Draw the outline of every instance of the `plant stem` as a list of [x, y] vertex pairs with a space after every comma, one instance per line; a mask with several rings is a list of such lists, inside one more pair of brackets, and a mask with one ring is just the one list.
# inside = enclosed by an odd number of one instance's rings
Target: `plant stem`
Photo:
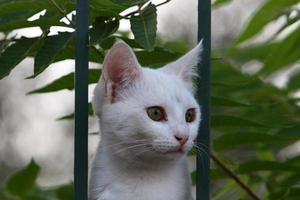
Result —
[[75, 25], [71, 19], [68, 18], [70, 17], [68, 17], [66, 12], [54, 1], [56, 0], [49, 0], [58, 10], [63, 16], [64, 17], [69, 21], [71, 25], [75, 28]]
[[241, 179], [234, 173], [220, 160], [212, 153], [211, 152], [210, 156], [215, 163], [226, 173], [227, 173], [229, 177], [233, 179], [241, 188], [245, 190], [247, 194], [253, 198], [255, 200], [261, 200], [247, 185], [243, 183]]
[[[141, 10], [140, 7], [138, 9], [127, 14], [123, 16], [121, 16], [121, 18], [126, 19], [127, 19], [132, 15], [139, 13], [140, 13]], [[156, 8], [165, 4], [171, 1], [172, 0], [167, 0], [163, 2], [156, 5], [155, 6]]]

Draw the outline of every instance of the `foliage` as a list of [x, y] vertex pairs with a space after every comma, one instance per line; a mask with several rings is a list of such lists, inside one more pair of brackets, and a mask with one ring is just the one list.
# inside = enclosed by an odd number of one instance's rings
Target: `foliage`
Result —
[[73, 199], [73, 184], [69, 184], [61, 186], [56, 187], [51, 189], [44, 189], [37, 187], [36, 182], [38, 175], [40, 171], [40, 167], [32, 160], [26, 167], [13, 175], [8, 179], [4, 187], [5, 188], [0, 188], [0, 199], [7, 199], [42, 200], [62, 200]]
[[[279, 156], [282, 150], [300, 140], [300, 117], [299, 100], [294, 94], [300, 87], [300, 73], [293, 73], [285, 88], [277, 88], [267, 81], [274, 73], [292, 66], [299, 64], [300, 56], [298, 45], [300, 41], [299, 16], [300, 12], [296, 6], [300, 0], [266, 0], [251, 18], [235, 43], [225, 49], [213, 49], [213, 56], [221, 59], [212, 59], [212, 93], [211, 97], [212, 109], [212, 158], [213, 162], [211, 172], [213, 199], [250, 199], [249, 190], [257, 195], [257, 199], [277, 199], [294, 200], [299, 198], [300, 190], [300, 157], [291, 155]], [[47, 1], [33, 0], [0, 0], [0, 31], [6, 35], [0, 42], [0, 78], [7, 76], [13, 68], [26, 57], [34, 57], [34, 73], [30, 78], [36, 77], [53, 63], [67, 59], [74, 59], [74, 16], [60, 20], [74, 11], [74, 0], [51, 0]], [[163, 43], [156, 40], [156, 6], [145, 0], [90, 0], [90, 37], [89, 54], [91, 62], [101, 63], [106, 52], [111, 46], [116, 38], [121, 38], [133, 47], [141, 64], [153, 67], [157, 67], [175, 59], [184, 53], [181, 49], [187, 49], [186, 45], [176, 41], [172, 43]], [[9, 178], [5, 186], [0, 187], [0, 199], [37, 199], [41, 200], [60, 199], [71, 199], [72, 193], [72, 184], [51, 189], [42, 189], [36, 186], [35, 181], [40, 168], [33, 161], [24, 169]], [[29, 94], [55, 92], [65, 89], [73, 90], [74, 73], [70, 73], [41, 88], [35, 89]], [[252, 39], [261, 33], [264, 28], [279, 18], [285, 18], [285, 23], [268, 39], [259, 43], [251, 43]], [[32, 38], [16, 38], [10, 34], [14, 29], [40, 26], [43, 33], [38, 37]], [[118, 32], [119, 22], [122, 18], [130, 21], [134, 40], [129, 38], [127, 33]], [[258, 61], [261, 65], [261, 69], [250, 75], [243, 72], [244, 67], [251, 61]], [[71, 32], [61, 32], [54, 35], [48, 35], [52, 26], [68, 27]], [[100, 75], [101, 71], [91, 69], [89, 83], [95, 83]], [[215, 0], [215, 8], [231, 2], [230, 0]], [[32, 21], [26, 20], [43, 10], [47, 13]], [[72, 113], [60, 119], [72, 119]], [[125, 11], [131, 7], [138, 8], [132, 12]], [[18, 185], [25, 181], [26, 188]], [[281, 34], [287, 30], [291, 30], [286, 34]], [[195, 171], [191, 176], [195, 178]]]

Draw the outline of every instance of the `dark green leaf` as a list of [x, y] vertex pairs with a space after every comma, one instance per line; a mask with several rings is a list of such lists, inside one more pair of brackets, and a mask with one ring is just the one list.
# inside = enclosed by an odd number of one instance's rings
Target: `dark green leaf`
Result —
[[213, 107], [221, 107], [219, 106], [228, 107], [246, 107], [250, 106], [250, 105], [246, 103], [238, 102], [234, 100], [228, 98], [216, 96], [211, 96], [211, 103]]
[[132, 5], [141, 5], [147, 2], [149, 0], [113, 0], [111, 1], [115, 3], [119, 4], [117, 3]]
[[108, 21], [103, 17], [99, 17], [97, 18], [96, 18], [92, 28], [90, 31], [90, 44], [93, 45], [103, 41], [102, 40], [106, 38], [110, 35], [117, 31], [117, 30], [119, 26], [119, 22], [118, 20]]
[[30, 14], [25, 16], [27, 16], [27, 18], [26, 19], [36, 13], [43, 10], [43, 6], [44, 7], [48, 5], [48, 2], [35, 0], [28, 0], [26, 1], [12, 1], [5, 3], [1, 3], [0, 6], [0, 19], [4, 17], [6, 15], [13, 13], [17, 14], [18, 13], [22, 13], [25, 11], [31, 12], [30, 13]]
[[157, 27], [157, 18], [156, 9], [155, 5], [151, 4], [150, 4], [140, 12], [138, 16], [134, 16], [130, 17], [131, 29], [137, 42], [146, 49], [152, 49], [154, 45], [156, 36]]
[[278, 42], [274, 43], [264, 43], [253, 45], [248, 46], [244, 47], [237, 47], [229, 49], [228, 54], [229, 52], [229, 56], [233, 57], [235, 60], [242, 64], [243, 64], [252, 60], [258, 60], [262, 62], [270, 55], [272, 49], [277, 48], [278, 44]]
[[104, 49], [110, 49], [114, 43], [117, 39], [120, 39], [127, 43], [131, 48], [137, 48], [142, 49], [142, 47], [134, 40], [130, 39], [126, 37], [112, 36], [107, 38], [102, 41], [100, 46]]
[[57, 189], [56, 190], [56, 195], [59, 200], [70, 200], [74, 199], [74, 185], [72, 184], [68, 185], [66, 185], [61, 187]]
[[243, 174], [248, 173], [250, 173], [260, 171], [279, 171], [283, 172], [287, 171], [294, 172], [299, 172], [299, 166], [292, 165], [275, 161], [266, 161], [258, 160], [254, 160], [252, 161], [248, 161], [240, 165], [238, 169], [238, 172]]
[[251, 38], [261, 31], [265, 26], [265, 25], [283, 15], [286, 10], [291, 6], [298, 3], [300, 1], [298, 0], [268, 0], [263, 5], [255, 14], [250, 21], [243, 32], [239, 35], [238, 41], [239, 43]]
[[130, 7], [130, 5], [128, 5], [113, 3], [112, 1], [108, 0], [90, 0], [89, 3], [90, 10], [92, 15], [110, 17], [118, 17], [120, 13]]
[[[300, 20], [300, 12], [298, 12], [297, 11], [296, 16], [292, 17], [287, 17], [288, 18], [285, 23], [285, 24], [282, 25], [280, 29], [276, 31], [276, 32], [273, 36], [272, 38], [274, 39], [275, 38], [281, 33], [289, 27], [294, 24]], [[288, 14], [286, 15], [288, 16], [289, 14], [290, 16], [293, 11], [292, 9], [291, 12]]]
[[298, 73], [294, 75], [289, 79], [287, 88], [288, 88], [289, 91], [295, 91], [300, 89], [300, 73]]
[[275, 191], [268, 196], [268, 199], [277, 200], [298, 200], [300, 195], [300, 188], [298, 187], [285, 187], [284, 185], [280, 185], [280, 187]]
[[264, 133], [259, 133], [249, 132], [245, 133], [241, 132], [239, 133], [225, 134], [221, 136], [213, 141], [214, 147], [215, 149], [219, 151], [223, 150], [234, 149], [241, 146], [246, 145], [252, 145], [260, 143], [261, 144], [268, 144], [270, 143], [279, 144], [283, 142], [291, 142], [291, 143], [298, 139], [300, 139], [300, 135], [299, 137], [291, 137], [282, 135], [271, 135]]
[[300, 181], [300, 173], [294, 173], [290, 175], [284, 177], [283, 180], [281, 180], [279, 184], [283, 186], [288, 187], [298, 184]]
[[[75, 49], [73, 41], [71, 44], [71, 42], [55, 57], [55, 61], [53, 62], [57, 62], [68, 59], [75, 59]], [[102, 63], [104, 58], [103, 52], [93, 46], [90, 46], [89, 49], [89, 61], [92, 62], [98, 63]]]
[[192, 185], [195, 185], [197, 180], [197, 171], [193, 171], [190, 175], [191, 175]]
[[258, 122], [253, 121], [239, 117], [227, 115], [212, 115], [211, 119], [211, 123], [213, 128], [232, 127], [266, 127], [266, 126]]
[[212, 8], [216, 8], [222, 6], [222, 5], [230, 3], [232, 0], [215, 0], [212, 6], [214, 7]]
[[[61, 13], [58, 12], [56, 7], [49, 1], [31, 0], [26, 0], [22, 1], [11, 1], [7, 3], [0, 3], [0, 30], [4, 32], [5, 31], [11, 31], [15, 29], [39, 26], [44, 30], [44, 27], [48, 27], [58, 25], [67, 25], [58, 21], [62, 18]], [[38, 19], [33, 21], [28, 21], [27, 19], [32, 16], [45, 9], [47, 9], [46, 14]], [[66, 1], [62, 2], [62, 0], [56, 0], [56, 3], [62, 4], [66, 4]], [[70, 13], [70, 7], [65, 11]]]
[[173, 52], [167, 50], [162, 48], [157, 47], [152, 51], [142, 51], [144, 50], [139, 51], [135, 51], [135, 53], [141, 65], [146, 66], [161, 66], [172, 61], [173, 61], [178, 58], [182, 55], [181, 53]]
[[225, 173], [224, 170], [218, 169], [211, 169], [210, 172], [210, 177], [212, 180], [223, 179], [228, 178], [228, 174]]
[[36, 43], [39, 40], [36, 38], [21, 38], [7, 48], [1, 53], [0, 58], [0, 79], [1, 79], [9, 74], [11, 70], [27, 56], [32, 48]]
[[58, 35], [50, 36], [45, 39], [44, 43], [37, 53], [35, 57], [34, 68], [34, 73], [33, 77], [37, 76], [40, 73], [48, 67], [54, 61], [56, 56], [63, 50], [71, 38], [73, 34], [74, 33], [66, 32], [60, 32]]
[[[74, 72], [71, 73], [66, 75], [65, 75], [49, 84], [38, 89], [32, 91], [27, 94], [42, 93], [53, 92], [65, 89], [69, 90], [73, 90], [74, 88]], [[95, 69], [90, 69], [89, 72], [89, 83], [97, 83], [101, 74], [101, 70]]]
[[262, 68], [261, 73], [271, 73], [283, 67], [294, 63], [300, 60], [300, 53], [299, 49], [300, 37], [300, 29], [298, 28], [293, 32], [286, 38], [280, 42], [281, 43], [276, 46], [276, 48], [270, 49], [270, 55], [265, 61], [264, 67]]
[[28, 166], [10, 177], [7, 182], [5, 188], [6, 191], [14, 196], [23, 197], [32, 191], [35, 185], [35, 182], [39, 173], [40, 169], [40, 167], [32, 160]]
[[[73, 113], [66, 115], [57, 119], [58, 121], [61, 120], [69, 120], [74, 119], [75, 116], [74, 111]], [[93, 116], [94, 112], [93, 111], [92, 103], [89, 103], [88, 106], [88, 112], [89, 116]]]

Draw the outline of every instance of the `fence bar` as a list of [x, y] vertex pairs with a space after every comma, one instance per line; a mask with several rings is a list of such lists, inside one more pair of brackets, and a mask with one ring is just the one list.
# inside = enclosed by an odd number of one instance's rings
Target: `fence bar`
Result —
[[75, 83], [75, 137], [74, 174], [74, 178], [75, 200], [87, 200], [88, 165], [88, 0], [77, 0], [76, 5], [76, 40]]
[[201, 108], [202, 114], [202, 121], [199, 130], [197, 141], [198, 144], [203, 144], [202, 149], [206, 152], [204, 153], [198, 152], [197, 159], [197, 188], [196, 192], [197, 200], [210, 200], [210, 185], [209, 176], [210, 160], [209, 156], [210, 138], [210, 57], [211, 45], [210, 47], [211, 39], [211, 0], [198, 0], [198, 41], [203, 40], [203, 50], [199, 66], [198, 71], [200, 78], [197, 87], [198, 88], [197, 95]]

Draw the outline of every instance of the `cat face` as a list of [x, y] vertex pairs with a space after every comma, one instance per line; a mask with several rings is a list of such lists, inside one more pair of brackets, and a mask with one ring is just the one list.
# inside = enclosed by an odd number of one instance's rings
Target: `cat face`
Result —
[[187, 54], [178, 60], [163, 67], [157, 70], [148, 68], [142, 68], [139, 64], [133, 52], [129, 46], [122, 41], [117, 41], [107, 55], [104, 62], [102, 75], [95, 89], [94, 93], [93, 104], [95, 112], [100, 117], [101, 135], [102, 145], [118, 155], [125, 157], [160, 158], [166, 158], [170, 159], [179, 157], [185, 153], [193, 146], [193, 142], [196, 138], [201, 115], [199, 106], [193, 96], [192, 89], [192, 77], [194, 73], [193, 67], [197, 64], [202, 45], [200, 44]]

